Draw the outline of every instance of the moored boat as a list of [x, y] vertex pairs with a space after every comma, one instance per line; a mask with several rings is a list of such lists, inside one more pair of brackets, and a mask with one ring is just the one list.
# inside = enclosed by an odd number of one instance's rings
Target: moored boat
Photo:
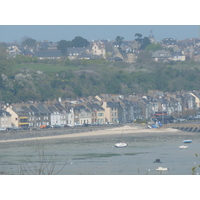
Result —
[[159, 167], [155, 169], [158, 171], [167, 171], [169, 169], [167, 168]]
[[191, 143], [193, 141], [191, 140], [183, 140], [183, 143]]
[[182, 145], [178, 147], [180, 148], [178, 149], [187, 149], [188, 147], [189, 146]]
[[127, 146], [127, 143], [121, 142], [120, 143], [116, 143], [115, 146], [115, 147], [119, 148], [123, 148]]

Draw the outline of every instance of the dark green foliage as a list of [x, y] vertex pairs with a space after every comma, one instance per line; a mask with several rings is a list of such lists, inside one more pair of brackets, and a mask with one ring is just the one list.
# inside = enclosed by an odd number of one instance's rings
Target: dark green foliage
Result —
[[85, 39], [79, 36], [76, 36], [71, 42], [71, 46], [74, 47], [85, 47], [89, 46], [90, 43]]
[[157, 43], [159, 44], [150, 44], [147, 46], [145, 48], [146, 51], [150, 51], [154, 52], [158, 50], [162, 50], [163, 49], [161, 44]]
[[[190, 66], [195, 66], [193, 62], [175, 63], [172, 65], [164, 63], [156, 63], [152, 61], [148, 61], [150, 52], [144, 51], [142, 52], [139, 58], [142, 61], [133, 65], [123, 62], [114, 63], [106, 61], [102, 59], [98, 60], [79, 60], [71, 61], [68, 59], [62, 61], [58, 61], [54, 64], [48, 61], [47, 65], [43, 65], [43, 75], [39, 75], [35, 73], [37, 69], [36, 66], [39, 66], [41, 61], [37, 61], [34, 65], [34, 60], [32, 60], [23, 56], [17, 56], [16, 59], [6, 59], [5, 51], [0, 51], [0, 72], [8, 76], [8, 80], [3, 80], [1, 75], [0, 78], [0, 100], [8, 102], [18, 102], [30, 100], [36, 100], [40, 101], [51, 100], [59, 97], [68, 98], [73, 98], [100, 94], [105, 93], [129, 95], [133, 93], [145, 93], [150, 89], [154, 89], [171, 92], [182, 90], [199, 90], [200, 80], [200, 69]], [[30, 61], [31, 65], [31, 70], [24, 70], [14, 72], [14, 67], [11, 71], [12, 62], [22, 63], [22, 69], [26, 63]], [[31, 78], [27, 80], [15, 80], [15, 73], [29, 74]], [[47, 70], [51, 68], [51, 72]]]
[[150, 39], [148, 37], [144, 37], [143, 40], [142, 45], [140, 47], [141, 50], [144, 50], [147, 46], [151, 44]]
[[70, 41], [62, 40], [58, 42], [58, 44], [57, 49], [61, 51], [62, 55], [67, 55], [67, 48], [70, 47], [71, 47], [71, 42]]
[[62, 55], [66, 56], [67, 54], [67, 48], [72, 47], [88, 47], [90, 43], [85, 39], [79, 36], [77, 36], [71, 41], [62, 40], [58, 42], [58, 46], [57, 49], [60, 50], [61, 50]]
[[35, 48], [37, 43], [36, 44], [36, 40], [31, 38], [29, 38], [25, 39], [22, 43], [23, 46], [26, 46]]

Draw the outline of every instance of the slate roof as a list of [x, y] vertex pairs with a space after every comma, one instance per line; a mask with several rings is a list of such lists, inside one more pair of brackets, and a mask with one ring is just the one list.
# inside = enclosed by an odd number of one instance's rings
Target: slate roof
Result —
[[118, 102], [114, 102], [108, 101], [107, 103], [107, 107], [119, 107], [120, 105], [120, 103]]
[[18, 114], [18, 116], [27, 116], [27, 112], [22, 109], [21, 107], [14, 106], [13, 105], [12, 110]]
[[90, 53], [88, 53], [84, 51], [85, 52], [81, 52], [78, 56], [77, 58], [80, 58], [91, 59], [91, 57]]
[[64, 110], [66, 110], [60, 103], [56, 103], [54, 104], [57, 109], [61, 112]]
[[154, 58], [167, 58], [171, 57], [171, 54], [168, 52], [164, 50], [157, 50], [159, 51], [155, 51], [152, 56]]
[[49, 114], [51, 112], [45, 108], [41, 103], [40, 105], [39, 103], [38, 108], [40, 112], [40, 113], [45, 114]]
[[52, 113], [57, 112], [59, 112], [55, 107], [51, 106], [49, 108], [48, 106], [48, 110]]
[[93, 103], [91, 104], [87, 104], [88, 107], [92, 110], [104, 110], [104, 108], [103, 108], [99, 105], [97, 103]]
[[174, 56], [182, 56], [185, 55], [181, 52], [172, 52], [171, 55]]
[[0, 117], [7, 115], [5, 116], [10, 116], [12, 115], [8, 112], [4, 110], [1, 110], [0, 108]]
[[62, 55], [60, 50], [50, 50], [46, 51], [35, 51], [35, 56], [38, 57], [45, 57], [43, 58], [48, 57], [61, 57]]
[[23, 48], [24, 47], [19, 47], [21, 48], [17, 48], [20, 50], [21, 54], [26, 56], [27, 55], [35, 56], [34, 55], [34, 53], [28, 50]]
[[30, 104], [30, 109], [37, 115], [41, 114], [40, 113], [39, 111], [35, 106], [31, 105]]
[[162, 42], [163, 44], [174, 45], [176, 44], [176, 40], [172, 38], [166, 38], [162, 40]]
[[27, 106], [23, 106], [21, 107], [24, 111], [28, 112], [32, 112], [32, 110], [30, 110]]
[[70, 54], [74, 55], [72, 54], [79, 54], [77, 55], [82, 54], [80, 53], [87, 51], [85, 50], [89, 50], [89, 48], [80, 47], [77, 47], [73, 48], [67, 48], [67, 50], [68, 56]]

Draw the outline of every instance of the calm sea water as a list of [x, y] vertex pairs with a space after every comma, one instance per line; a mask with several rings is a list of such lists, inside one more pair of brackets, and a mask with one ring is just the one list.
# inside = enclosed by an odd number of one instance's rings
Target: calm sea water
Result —
[[[34, 174], [36, 169], [45, 168], [45, 174], [52, 170], [52, 174], [56, 174], [62, 167], [62, 170], [57, 174], [62, 175], [146, 175], [144, 174], [153, 175], [192, 175], [192, 168], [200, 164], [200, 159], [194, 155], [198, 153], [200, 158], [200, 137], [186, 138], [182, 136], [148, 137], [143, 138], [126, 136], [122, 139], [128, 143], [128, 147], [124, 148], [115, 148], [114, 144], [118, 142], [119, 136], [106, 136], [93, 139], [86, 138], [79, 140], [70, 140], [64, 139], [50, 140], [30, 142], [18, 143], [0, 144], [0, 171], [9, 174]], [[181, 150], [178, 147], [183, 144], [182, 139], [192, 139], [193, 143], [187, 144], [190, 148]], [[165, 167], [170, 169], [161, 173], [155, 170], [158, 167]], [[153, 163], [156, 159], [160, 159], [161, 163]], [[200, 173], [200, 169], [197, 168], [196, 174]]]

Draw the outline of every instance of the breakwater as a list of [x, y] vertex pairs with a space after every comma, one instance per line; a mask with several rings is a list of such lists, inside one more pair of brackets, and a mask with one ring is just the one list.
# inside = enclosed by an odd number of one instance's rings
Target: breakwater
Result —
[[170, 128], [178, 129], [178, 130], [190, 132], [200, 132], [200, 124], [168, 124], [166, 125], [165, 126], [165, 127]]

